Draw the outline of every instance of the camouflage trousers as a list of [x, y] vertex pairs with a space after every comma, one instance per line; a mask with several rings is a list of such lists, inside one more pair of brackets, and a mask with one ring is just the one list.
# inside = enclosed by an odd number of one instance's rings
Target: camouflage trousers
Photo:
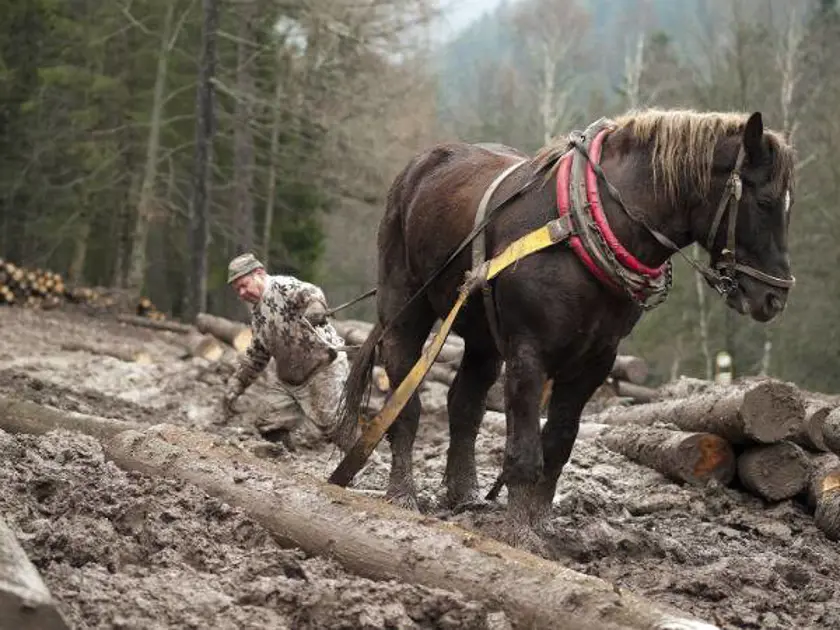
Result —
[[314, 374], [304, 383], [294, 386], [275, 380], [277, 391], [282, 395], [278, 405], [272, 409], [272, 419], [282, 424], [286, 420], [291, 424], [302, 416], [311, 422], [326, 436], [331, 438], [337, 423], [336, 411], [345, 382], [349, 373], [349, 362], [345, 352], [340, 352], [334, 361]]

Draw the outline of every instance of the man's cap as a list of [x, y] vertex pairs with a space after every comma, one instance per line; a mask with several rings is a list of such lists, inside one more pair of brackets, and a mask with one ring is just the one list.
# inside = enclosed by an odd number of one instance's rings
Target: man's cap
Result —
[[251, 253], [247, 253], [238, 256], [231, 260], [228, 267], [228, 285], [243, 276], [256, 270], [264, 268], [263, 264]]

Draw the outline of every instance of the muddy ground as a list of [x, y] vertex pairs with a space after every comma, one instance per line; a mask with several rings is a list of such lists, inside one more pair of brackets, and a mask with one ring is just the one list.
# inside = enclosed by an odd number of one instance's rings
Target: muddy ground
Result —
[[[61, 432], [39, 437], [0, 434], [0, 510], [18, 535], [74, 628], [509, 628], [503, 613], [456, 593], [359, 578], [330, 561], [279, 547], [265, 531], [245, 515], [191, 486], [124, 472], [105, 460], [97, 443], [88, 437]], [[656, 601], [671, 605], [725, 628], [840, 628], [840, 549], [815, 528], [806, 506], [795, 500], [771, 505], [733, 488], [682, 486], [585, 440], [579, 440], [556, 495], [549, 557], [576, 570], [595, 575]], [[241, 400], [242, 413], [229, 426], [218, 425], [224, 371], [184, 357], [172, 334], [144, 330], [77, 313], [40, 312], [0, 308], [0, 392], [71, 410], [134, 421], [181, 424], [235, 438], [263, 457], [276, 458], [323, 479], [340, 460], [334, 448], [307, 426], [293, 428], [285, 445], [264, 440], [255, 427], [271, 422], [271, 381], [258, 381]], [[425, 415], [417, 442], [415, 465], [424, 511], [486, 533], [493, 532], [502, 510], [452, 515], [439, 507], [447, 441], [445, 418], [440, 414], [445, 392], [441, 389], [423, 395]], [[129, 364], [111, 358], [61, 350], [61, 341], [72, 340], [141, 346], [156, 359], [152, 365]], [[478, 438], [478, 458], [483, 489], [491, 486], [501, 463], [504, 438], [488, 424]], [[375, 494], [384, 488], [388, 451], [382, 443], [375, 461], [358, 477], [355, 488]]]

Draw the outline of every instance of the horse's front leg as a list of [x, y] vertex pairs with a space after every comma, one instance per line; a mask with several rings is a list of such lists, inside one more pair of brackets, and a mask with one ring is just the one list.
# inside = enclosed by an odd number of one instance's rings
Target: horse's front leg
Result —
[[539, 499], [538, 490], [543, 471], [543, 453], [540, 434], [540, 397], [545, 378], [545, 373], [536, 347], [528, 342], [515, 345], [507, 361], [505, 384], [505, 402], [507, 426], [507, 440], [502, 474], [508, 489], [507, 536], [512, 544], [533, 549], [540, 546], [533, 529], [545, 516], [543, 503]]

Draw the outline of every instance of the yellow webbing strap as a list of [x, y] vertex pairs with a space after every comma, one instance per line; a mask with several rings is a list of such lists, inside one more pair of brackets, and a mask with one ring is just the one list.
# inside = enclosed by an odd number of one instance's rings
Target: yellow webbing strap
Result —
[[518, 239], [506, 247], [504, 251], [484, 264], [480, 273], [464, 284], [454, 305], [443, 322], [437, 335], [387, 401], [381, 410], [363, 429], [361, 435], [330, 476], [329, 482], [341, 486], [346, 486], [363, 466], [386, 432], [420, 385], [439, 354], [458, 314], [472, 290], [480, 281], [489, 280], [517, 261], [567, 238], [571, 232], [568, 216], [552, 221]]

